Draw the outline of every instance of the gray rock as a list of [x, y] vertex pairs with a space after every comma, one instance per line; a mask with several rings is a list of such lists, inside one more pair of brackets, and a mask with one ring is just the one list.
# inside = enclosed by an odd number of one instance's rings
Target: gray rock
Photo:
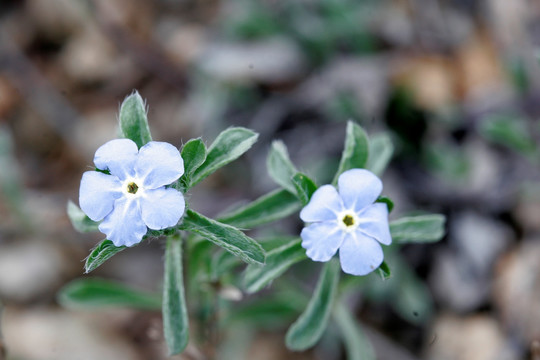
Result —
[[281, 38], [275, 38], [265, 41], [246, 43], [225, 43], [209, 45], [207, 49], [202, 52], [197, 62], [203, 71], [220, 80], [239, 83], [259, 82], [273, 84], [280, 83], [293, 80], [301, 76], [304, 70], [304, 58], [299, 48], [291, 41]]
[[44, 296], [51, 296], [51, 291], [59, 286], [64, 279], [68, 270], [68, 262], [64, 254], [59, 247], [51, 243], [47, 243], [42, 238], [41, 241], [23, 242], [23, 241], [4, 244], [0, 247], [0, 296], [4, 299], [19, 302], [35, 301]]
[[521, 359], [516, 350], [512, 348], [496, 320], [487, 316], [478, 315], [462, 318], [451, 315], [442, 315], [437, 319], [427, 340], [426, 349], [426, 359], [447, 360], [508, 360]]
[[534, 238], [525, 241], [512, 252], [505, 256], [498, 264], [495, 280], [494, 293], [495, 304], [499, 311], [505, 323], [513, 333], [523, 339], [529, 344], [537, 339], [540, 332], [540, 292], [540, 261], [540, 239]]
[[4, 313], [3, 324], [3, 331], [5, 342], [11, 357], [32, 360], [54, 359], [59, 360], [84, 360], [107, 359], [139, 360], [141, 357], [132, 346], [111, 327], [118, 319], [120, 312], [98, 314], [94, 313], [90, 316], [79, 313], [48, 309], [18, 310], [6, 308]]
[[469, 212], [459, 215], [451, 225], [450, 234], [450, 248], [442, 250], [437, 254], [434, 270], [429, 280], [439, 301], [450, 308], [461, 312], [473, 310], [487, 301], [491, 291], [493, 268], [495, 262], [499, 255], [508, 247], [512, 237], [510, 229], [501, 223], [476, 213]]
[[352, 94], [368, 118], [379, 117], [384, 107], [388, 90], [388, 72], [389, 62], [387, 58], [383, 56], [365, 58], [351, 57], [339, 57], [335, 59], [320, 72], [312, 76], [302, 84], [296, 92], [298, 98], [307, 108], [327, 103], [339, 94], [344, 92]]

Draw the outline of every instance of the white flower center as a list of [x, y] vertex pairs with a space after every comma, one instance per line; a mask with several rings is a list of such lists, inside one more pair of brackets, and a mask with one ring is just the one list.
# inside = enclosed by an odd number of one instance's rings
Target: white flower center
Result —
[[351, 232], [353, 231], [358, 227], [359, 223], [359, 218], [355, 212], [350, 210], [346, 210], [337, 214], [337, 218], [338, 226], [343, 230], [347, 232]]
[[144, 192], [144, 188], [142, 187], [142, 183], [143, 183], [140, 179], [132, 178], [128, 178], [123, 182], [122, 187], [122, 191], [124, 195], [128, 198], [132, 199], [137, 198], [143, 196]]

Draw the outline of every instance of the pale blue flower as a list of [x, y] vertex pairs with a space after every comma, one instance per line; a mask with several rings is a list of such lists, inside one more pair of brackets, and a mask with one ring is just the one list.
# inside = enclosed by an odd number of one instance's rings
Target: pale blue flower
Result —
[[115, 246], [132, 246], [140, 242], [148, 229], [159, 230], [176, 225], [184, 213], [185, 203], [182, 193], [173, 188], [165, 186], [176, 181], [184, 172], [183, 160], [177, 148], [168, 143], [152, 141], [138, 149], [136, 144], [128, 139], [116, 139], [103, 144], [95, 153], [94, 161], [96, 168], [110, 173], [90, 171], [84, 173], [81, 181], [79, 202], [82, 210], [94, 221], [101, 221], [99, 228]]
[[324, 185], [315, 191], [310, 201], [300, 212], [300, 219], [309, 224], [301, 231], [302, 245], [307, 251], [306, 253], [312, 260], [325, 262], [331, 259], [339, 248], [339, 253], [342, 270], [346, 273], [354, 275], [366, 275], [379, 267], [383, 260], [383, 252], [379, 243], [390, 245], [392, 240], [389, 229], [387, 204], [381, 203], [374, 203], [382, 192], [382, 183], [379, 178], [369, 171], [364, 169], [352, 169], [341, 174], [338, 180], [338, 191], [333, 185]]

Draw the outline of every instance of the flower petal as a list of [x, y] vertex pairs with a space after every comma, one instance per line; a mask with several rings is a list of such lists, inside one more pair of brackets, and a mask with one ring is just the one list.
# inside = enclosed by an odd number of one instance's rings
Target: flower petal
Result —
[[79, 195], [79, 203], [82, 210], [88, 217], [94, 221], [100, 221], [112, 211], [115, 200], [121, 196], [121, 183], [115, 176], [109, 175], [95, 171], [88, 171], [83, 174], [81, 181]]
[[343, 206], [342, 201], [336, 189], [330, 185], [323, 185], [313, 193], [309, 203], [300, 211], [300, 218], [305, 222], [313, 222], [335, 220], [337, 213], [343, 210]]
[[357, 215], [360, 217], [359, 226], [357, 230], [371, 237], [385, 245], [390, 245], [392, 241], [388, 220], [388, 209], [386, 204], [382, 203], [376, 203], [367, 207]]
[[135, 166], [135, 170], [138, 177], [144, 179], [144, 187], [148, 189], [156, 189], [162, 186], [170, 184], [178, 179], [184, 172], [183, 160], [178, 149], [169, 143], [152, 141], [141, 147]]
[[145, 196], [140, 198], [140, 202], [142, 218], [144, 222], [150, 229], [159, 230], [176, 225], [184, 213], [185, 207], [185, 201], [182, 193], [172, 188], [166, 188], [162, 187], [154, 190], [147, 190]]
[[352, 169], [343, 173], [339, 176], [338, 183], [339, 193], [346, 208], [358, 211], [371, 204], [378, 198], [382, 191], [382, 183], [380, 179], [370, 171], [363, 169]]
[[325, 221], [311, 224], [303, 229], [301, 233], [302, 243], [301, 245], [307, 250], [306, 255], [315, 261], [320, 261], [324, 262], [331, 259], [343, 242], [344, 232], [339, 229], [335, 221]]
[[131, 139], [116, 139], [108, 142], [98, 148], [95, 154], [94, 161], [97, 168], [103, 170], [109, 170], [111, 174], [117, 176], [120, 180], [124, 180], [129, 177], [135, 175], [133, 169], [137, 157], [138, 149], [136, 144]]
[[107, 238], [113, 242], [115, 246], [132, 246], [140, 242], [147, 231], [146, 224], [142, 221], [138, 199], [129, 200], [124, 197], [122, 197], [115, 201], [113, 210], [103, 221], [99, 226], [99, 230], [105, 234], [106, 234]]
[[383, 260], [384, 255], [381, 246], [376, 240], [361, 233], [357, 232], [355, 233], [347, 234], [347, 235], [342, 245], [339, 250], [342, 270], [346, 273], [353, 275], [365, 275], [373, 271], [379, 267]]

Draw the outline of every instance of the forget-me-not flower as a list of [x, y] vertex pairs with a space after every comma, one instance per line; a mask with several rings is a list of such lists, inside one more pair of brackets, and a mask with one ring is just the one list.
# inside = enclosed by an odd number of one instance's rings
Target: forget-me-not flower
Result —
[[159, 230], [176, 225], [184, 213], [185, 201], [181, 192], [166, 186], [177, 180], [184, 172], [183, 160], [178, 149], [169, 143], [152, 141], [138, 149], [137, 145], [130, 139], [116, 139], [103, 144], [95, 153], [94, 162], [97, 169], [110, 172], [88, 171], [84, 173], [81, 181], [79, 202], [82, 210], [94, 221], [101, 221], [99, 228], [115, 246], [132, 246], [140, 242], [148, 229]]
[[352, 169], [341, 174], [338, 179], [338, 191], [333, 185], [324, 185], [315, 191], [310, 201], [300, 212], [300, 219], [309, 224], [301, 231], [302, 245], [307, 251], [306, 253], [312, 260], [325, 262], [331, 259], [338, 250], [342, 269], [345, 273], [356, 275], [366, 275], [379, 267], [383, 260], [383, 252], [379, 243], [389, 245], [392, 241], [389, 229], [387, 204], [381, 203], [375, 203], [382, 190], [382, 183], [378, 177], [368, 170], [362, 169]]

